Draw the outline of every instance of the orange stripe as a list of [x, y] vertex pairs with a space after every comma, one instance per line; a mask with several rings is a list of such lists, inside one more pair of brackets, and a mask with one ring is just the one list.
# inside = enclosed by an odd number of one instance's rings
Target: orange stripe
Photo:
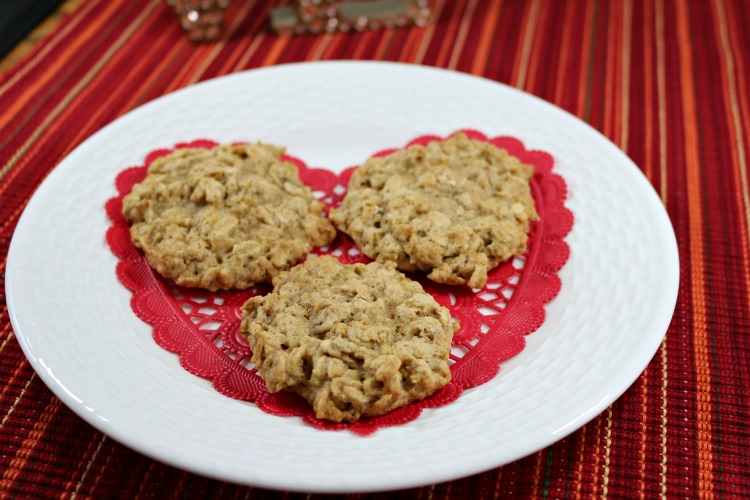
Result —
[[472, 66], [470, 72], [475, 75], [483, 76], [485, 72], [487, 62], [489, 58], [490, 50], [494, 41], [494, 31], [497, 25], [499, 14], [504, 0], [496, 0], [491, 2], [488, 10], [485, 15], [478, 44], [474, 54]]
[[[192, 78], [199, 70], [207, 59], [211, 58], [211, 54], [219, 43], [219, 41], [214, 44], [199, 44], [193, 45], [194, 51], [181, 70], [173, 79], [170, 85], [164, 90], [163, 94], [170, 93], [178, 89], [189, 85], [194, 82]], [[236, 21], [231, 26], [236, 26]]]
[[662, 365], [661, 376], [662, 374], [661, 397], [661, 420], [660, 424], [661, 434], [661, 459], [660, 478], [661, 494], [664, 498], [667, 493], [667, 463], [668, 459], [667, 448], [667, 426], [668, 420], [667, 403], [668, 369], [667, 343], [665, 338], [661, 343], [660, 352]]
[[605, 119], [607, 134], [611, 140], [620, 147], [620, 133], [621, 99], [622, 92], [619, 60], [622, 53], [621, 49], [620, 24], [620, 13], [617, 8], [621, 3], [611, 3], [609, 11], [607, 35], [607, 80], [609, 91], [605, 97]]
[[[83, 460], [78, 464], [81, 465], [85, 463], [85, 467], [83, 471], [76, 484], [72, 497], [74, 498], [80, 491], [80, 490], [100, 452], [101, 449], [107, 439], [106, 435], [102, 434], [100, 439], [96, 447], [91, 456], [91, 458], [86, 461]], [[91, 444], [95, 443], [92, 439]], [[93, 492], [89, 491], [88, 493], [90, 494]], [[89, 449], [92, 447], [90, 445]]]
[[448, 65], [448, 68], [455, 70], [457, 67], [472, 21], [477, 6], [478, 0], [469, 0], [469, 2], [462, 17], [459, 28]]
[[263, 60], [260, 65], [262, 67], [270, 66], [278, 61], [287, 45], [288, 45], [289, 39], [288, 37], [277, 37], [274, 41], [266, 56]]
[[733, 54], [741, 51], [732, 51], [733, 47], [741, 47], [737, 43], [736, 32], [729, 29], [730, 24], [727, 20], [726, 7], [723, 1], [717, 0], [712, 4], [716, 14], [717, 22], [717, 44], [720, 49], [720, 61], [722, 65], [722, 78], [724, 82], [724, 102], [726, 111], [728, 128], [732, 133], [728, 134], [732, 146], [730, 150], [732, 154], [734, 176], [740, 189], [735, 189], [737, 211], [741, 221], [739, 225], [743, 268], [746, 284], [750, 284], [750, 253], [748, 235], [749, 231], [748, 226], [750, 219], [750, 189], [747, 174], [748, 169], [745, 145], [747, 139], [748, 128], [742, 126], [747, 123], [750, 116], [746, 93], [738, 92], [738, 88], [746, 88], [744, 61], [742, 57], [738, 57], [736, 63]]
[[493, 500], [498, 500], [500, 493], [500, 488], [502, 483], [502, 479], [504, 468], [501, 467], [495, 470], [496, 477], [495, 475], [495, 482], [493, 494]]
[[523, 28], [519, 39], [523, 42], [519, 46], [520, 52], [517, 51], [514, 65], [513, 76], [511, 80], [513, 86], [523, 89], [526, 85], [531, 46], [532, 46], [540, 8], [539, 0], [533, 0], [528, 4], [529, 8], [525, 10], [522, 22]]
[[660, 2], [654, 2], [655, 12], [656, 47], [657, 63], [657, 88], [659, 119], [659, 149], [660, 191], [663, 203], [666, 205], [666, 201], [668, 197], [668, 187], [667, 160], [668, 150], [666, 116], [666, 57], [664, 23], [664, 5]]
[[[223, 74], [244, 69], [248, 61], [255, 53], [259, 45], [265, 38], [265, 30], [261, 30], [262, 26], [266, 21], [273, 4], [269, 4], [265, 5], [259, 14], [255, 18], [248, 32], [256, 35], [244, 37], [243, 42], [247, 41], [236, 48], [231, 56], [227, 60], [218, 73]], [[232, 68], [231, 72], [229, 68]]]
[[108, 2], [103, 14], [96, 17], [101, 20], [101, 24], [91, 23], [81, 30], [81, 35], [72, 39], [65, 52], [52, 61], [45, 69], [44, 73], [34, 79], [25, 86], [22, 93], [10, 103], [10, 105], [0, 117], [0, 129], [4, 128], [21, 112], [23, 108], [40, 90], [49, 86], [51, 80], [59, 77], [62, 68], [70, 64], [79, 54], [79, 49], [99, 34], [101, 26], [107, 22], [108, 18], [116, 16], [120, 9], [120, 5], [116, 2]]
[[[160, 57], [160, 67], [158, 72], [154, 72], [153, 77], [148, 80], [149, 85], [141, 92], [133, 96], [122, 109], [129, 110], [141, 105], [149, 99], [149, 95], [157, 85], [159, 81], [167, 75], [171, 74], [171, 69], [174, 65], [179, 63], [179, 54], [184, 52], [185, 46], [178, 44], [174, 44], [164, 56]], [[160, 91], [155, 97], [162, 95]]]
[[248, 13], [255, 3], [255, 0], [244, 2], [240, 11], [231, 16], [232, 21], [227, 29], [224, 31], [220, 40], [213, 44], [212, 50], [209, 53], [202, 61], [198, 68], [191, 76], [188, 80], [188, 85], [193, 84], [199, 81], [211, 63], [215, 60], [219, 53], [223, 51], [227, 45], [227, 41], [231, 39], [241, 24], [247, 17]]
[[574, 2], [565, 2], [565, 11], [563, 15], [564, 19], [562, 23], [563, 28], [559, 54], [559, 68], [556, 81], [554, 103], [564, 107], [564, 91], [567, 78], [566, 69], [568, 68], [571, 51], [572, 34], [574, 14]]
[[10, 160], [0, 171], [0, 178], [8, 182], [3, 182], [0, 186], [0, 197], [11, 184], [12, 179], [21, 171], [23, 167], [44, 144], [41, 138], [52, 133], [65, 123], [64, 119], [57, 120], [58, 116], [64, 118], [78, 111], [72, 103], [74, 99], [78, 98], [80, 102], [96, 87], [90, 84], [101, 78], [103, 66], [113, 59], [122, 46], [143, 23], [147, 18], [152, 22], [158, 22], [155, 16], [148, 17], [159, 2], [155, 0], [148, 7], [143, 9], [140, 15], [123, 32], [115, 42], [76, 85], [71, 89], [65, 97], [45, 119], [41, 125], [33, 132], [29, 138], [13, 155]]
[[398, 58], [398, 61], [403, 62], [410, 62], [416, 52], [416, 49], [418, 45], [418, 41], [421, 37], [423, 35], [424, 29], [414, 27], [408, 31], [407, 38], [405, 42]]
[[[737, 95], [737, 100], [739, 103], [739, 110], [737, 114], [740, 119], [736, 121], [742, 129], [742, 124], [750, 124], [750, 96], [748, 92], [738, 91], [732, 93]], [[730, 50], [731, 53], [740, 54], [746, 45], [740, 40], [740, 36], [737, 31], [738, 27], [738, 23], [730, 23], [726, 22], [723, 26], [728, 26], [730, 46], [735, 50]], [[734, 72], [737, 79], [737, 86], [741, 89], [747, 89], [748, 85], [747, 76], [746, 59], [742, 57], [737, 57], [736, 60], [737, 71]], [[740, 139], [741, 141], [743, 136], [745, 144], [750, 144], [750, 126], [744, 128], [744, 133]], [[748, 219], [750, 217], [750, 202], [746, 207]], [[741, 158], [744, 166], [747, 159], [744, 153]], [[743, 168], [742, 173], [747, 172], [747, 168]], [[743, 147], [743, 154], [746, 150]], [[723, 0], [720, 3], [724, 5]]]
[[[0, 336], [4, 336], [4, 340], [0, 345], [0, 354], [4, 350], [11, 338], [15, 338], [14, 334], [11, 331], [11, 323], [7, 321], [0, 331]], [[7, 306], [3, 306], [0, 312], [0, 316], [7, 317], [8, 313]], [[7, 258], [0, 263], [0, 271], [5, 271], [4, 270], [4, 267], [7, 261]], [[0, 272], [0, 275], [4, 273]]]
[[[77, 476], [79, 471], [81, 471], [81, 479], [85, 478], [91, 463], [98, 453], [102, 441], [97, 441], [93, 439], [88, 442], [86, 450], [80, 458], [76, 465], [75, 475]], [[75, 498], [80, 488], [80, 480], [67, 480], [63, 487], [64, 491], [73, 491], [72, 498]], [[100, 435], [102, 439], [106, 438], [102, 435]], [[91, 455], [91, 458], [86, 458]]]
[[361, 34], [360, 42], [356, 44], [354, 52], [352, 54], [351, 59], [355, 60], [359, 60], [363, 58], [364, 51], [369, 46], [371, 39], [376, 34], [372, 31], [368, 31]]
[[99, 1], [89, 1], [81, 5], [75, 16], [72, 17], [69, 22], [63, 25], [60, 30], [51, 35], [45, 45], [35, 54], [31, 58], [16, 66], [17, 70], [0, 88], [0, 97], [19, 80], [37, 65], [40, 61], [45, 60], [45, 56], [55, 48], [59, 42], [63, 39], [80, 24]]
[[652, 184], [654, 180], [654, 129], [653, 125], [655, 122], [653, 101], [654, 97], [654, 74], [653, 70], [655, 62], [654, 53], [653, 12], [647, 8], [643, 8], [644, 19], [643, 26], [643, 60], [644, 80], [643, 84], [644, 94], [644, 120], [642, 124], [645, 131], [645, 139], [644, 146], [645, 152], [644, 173]]
[[622, 40], [620, 27], [621, 23], [621, 13], [617, 8], [620, 4], [619, 2], [611, 4], [610, 17], [610, 27], [609, 32], [612, 43], [608, 52], [611, 56], [612, 66], [611, 70], [612, 86], [613, 91], [611, 95], [613, 101], [612, 106], [611, 126], [613, 143], [614, 141], [621, 149], [622, 147], [620, 140], [621, 135], [620, 118], [622, 115], [622, 101], [621, 96], [623, 95], [621, 71], [622, 67], [619, 63], [622, 55]]
[[[242, 38], [234, 49], [225, 59], [223, 63], [217, 72], [217, 75], [223, 75], [237, 71], [239, 61], [252, 47], [258, 40], [259, 36], [252, 37], [248, 36]], [[265, 22], [254, 17], [254, 23], [249, 30], [252, 33], [256, 32], [258, 23]]]
[[13, 465], [13, 470], [9, 469], [4, 472], [3, 476], [3, 480], [10, 480], [12, 476], [23, 471], [29, 463], [28, 459], [42, 441], [52, 421], [54, 416], [56, 416], [63, 405], [57, 397], [51, 396], [50, 401], [46, 406], [36, 423], [16, 451], [13, 459], [9, 462]]
[[[122, 85], [118, 86], [118, 91], [111, 92], [105, 100], [78, 130], [73, 139], [69, 141], [66, 149], [62, 152], [61, 157], [67, 156], [82, 140], [93, 132], [92, 127], [98, 127], [100, 118], [105, 112], [112, 111], [112, 103], [124, 94], [131, 95], [130, 99], [116, 111], [116, 117], [130, 110], [142, 94], [142, 89], [148, 88], [153, 81], [159, 77], [159, 73], [152, 73], [148, 79], [140, 79], [139, 72], [145, 66], [153, 63], [152, 59], [144, 57], [138, 60], [131, 70], [126, 73], [131, 77], [122, 79]], [[159, 57], [160, 62], [170, 60], [180, 49], [179, 45], [170, 44], [167, 37], [163, 37], [159, 46], [154, 48], [154, 53], [162, 54], [162, 45], [172, 46], [167, 54]], [[110, 62], [111, 71], [117, 71], [117, 62], [130, 56], [124, 52]], [[95, 87], [91, 85], [89, 89]]]
[[[543, 59], [542, 54], [547, 48], [549, 38], [544, 37], [545, 32], [544, 28], [547, 24], [550, 14], [551, 9], [542, 7], [539, 11], [535, 25], [534, 33], [539, 33], [540, 35], [531, 37], [531, 44], [529, 49], [528, 68], [527, 75], [525, 79], [524, 89], [530, 92], [533, 92], [539, 71], [539, 64]], [[546, 70], [542, 78], [547, 78], [552, 77]]]
[[696, 101], [693, 77], [693, 58], [689, 15], [686, 0], [681, 0], [676, 3], [678, 46], [679, 54], [681, 91], [683, 110], [685, 159], [687, 170], [687, 186], [689, 217], [690, 254], [694, 333], [694, 359], [696, 367], [696, 389], [698, 434], [697, 438], [699, 462], [699, 493], [701, 497], [709, 496], [713, 490], [713, 451], [711, 431], [711, 376], [709, 363], [707, 321], [703, 235], [703, 203], [701, 193], [701, 172]]
[[210, 49], [204, 45], [195, 46], [195, 47], [193, 52], [181, 69], [171, 81], [171, 83], [166, 87], [162, 93], [162, 95], [167, 94], [187, 85], [189, 78], [197, 69]]
[[191, 474], [186, 471], [183, 471], [178, 482], [174, 491], [184, 491], [184, 484], [187, 479], [189, 479], [189, 474]]
[[[96, 489], [97, 489], [102, 478], [106, 478], [109, 477], [106, 472], [114, 453], [110, 452], [104, 454], [105, 458], [104, 463], [98, 469], [97, 473], [93, 477], [93, 482], [87, 494], [93, 498], [97, 497], [95, 493]], [[108, 446], [113, 441], [107, 441]], [[215, 497], [218, 498], [222, 498], [220, 494]], [[101, 442], [104, 444], [104, 441]]]
[[259, 33], [253, 40], [249, 47], [242, 55], [240, 59], [236, 64], [233, 69], [233, 71], [237, 71], [246, 69], [248, 63], [252, 57], [257, 51], [258, 48], [266, 38], [266, 35], [263, 33]]
[[633, 5], [632, 0], [625, 0], [623, 3], [623, 15], [621, 47], [621, 59], [622, 63], [621, 68], [621, 93], [620, 134], [620, 140], [621, 148], [626, 152], [628, 147], [630, 118], [629, 113], [630, 108], [631, 60], [631, 56]]
[[602, 416], [598, 415], [594, 420], [596, 432], [595, 434], [593, 455], [594, 463], [594, 467], [591, 484], [591, 495], [599, 495], [598, 481], [600, 473], [599, 470], [600, 461], [601, 429]]
[[[0, 224], [0, 232], [4, 232], [8, 227], [15, 224], [31, 198], [35, 192], [32, 191], [22, 200], [7, 219]], [[4, 273], [6, 264], [6, 260], [0, 261], [0, 274]], [[5, 186], [9, 186], [11, 182], [0, 184], [0, 195], [1, 197], [4, 190], [5, 190]]]
[[641, 417], [640, 434], [639, 465], [638, 474], [639, 472], [638, 482], [639, 498], [644, 499], [645, 495], [646, 481], [645, 481], [647, 441], [649, 405], [649, 390], [648, 386], [649, 378], [649, 364], [640, 377], [641, 391]]
[[[11, 376], [7, 381], [0, 394], [0, 402], [4, 399], [8, 391], [13, 385], [21, 372], [28, 364], [26, 358], [22, 358]], [[32, 372], [32, 375], [26, 383], [23, 390], [21, 392], [15, 399], [13, 403], [0, 421], [0, 429], [4, 426], [14, 411], [17, 405], [23, 397], [26, 391], [26, 389], [35, 377], [35, 373]]]
[[535, 455], [534, 466], [533, 470], [532, 483], [532, 490], [530, 496], [532, 498], [540, 498], [541, 496], [539, 493], [539, 485], [542, 468], [544, 450], [539, 450]]
[[[26, 463], [26, 459], [28, 458], [29, 451], [22, 447], [16, 452], [13, 460], [10, 461], [10, 466], [18, 470], [11, 471], [10, 468], [3, 473], [3, 479], [0, 484], [5, 483], [8, 479], [13, 480], [19, 470], [23, 469]], [[36, 373], [32, 373], [21, 390], [21, 391], [15, 399], [0, 423], [0, 428], [4, 427], [11, 415], [25, 395], [31, 383], [36, 377]], [[25, 364], [26, 359], [24, 359], [18, 369]], [[25, 454], [25, 455], [20, 461], [17, 457]], [[9, 472], [13, 472], [12, 476], [8, 475]], [[13, 381], [18, 370], [14, 374]]]
[[143, 489], [146, 484], [149, 484], [150, 477], [154, 468], [157, 462], [153, 460], [149, 462], [149, 466], [146, 471], [142, 479], [135, 484], [139, 484], [139, 488], [135, 495], [134, 500], [139, 500], [143, 494]]
[[398, 59], [401, 62], [411, 62], [415, 55], [420, 42], [426, 30], [423, 28], [413, 27], [409, 29], [406, 41]]
[[[666, 57], [664, 43], [664, 6], [663, 2], [655, 1], [653, 5], [654, 42], [656, 54], [656, 91], [659, 122], [658, 126], [659, 136], [659, 168], [660, 190], [662, 203], [667, 206], [667, 129], [665, 61]], [[667, 494], [667, 474], [668, 466], [667, 441], [668, 434], [667, 429], [668, 418], [667, 405], [667, 386], [669, 382], [669, 359], [667, 351], [667, 341], [665, 337], [661, 343], [659, 350], [661, 362], [661, 418], [659, 424], [661, 439], [659, 478], [660, 492], [663, 499]]]
[[388, 49], [392, 41], [393, 34], [393, 30], [389, 29], [380, 31], [380, 39], [375, 52], [373, 58], [377, 60], [383, 60]]
[[[0, 355], [3, 351], [10, 340], [15, 338], [15, 334], [11, 331], [12, 329], [12, 325], [8, 320], [4, 325], [0, 331], [0, 338], [5, 338], [0, 345]], [[0, 317], [8, 318], [8, 309], [6, 304], [3, 304], [0, 308]], [[7, 259], [0, 260], [0, 276], [4, 274], [7, 263]]]
[[578, 80], [578, 105], [576, 113], [579, 118], [584, 118], [586, 113], [586, 97], [590, 90], [588, 87], [588, 75], [591, 52], [593, 28], [593, 20], [595, 0], [588, 0], [586, 4], [585, 15], [583, 26], [582, 44], [580, 73]]
[[611, 97], [610, 106], [606, 106], [610, 109], [610, 139], [621, 148], [620, 140], [620, 131], [621, 101], [620, 97], [622, 94], [620, 68], [619, 60], [621, 57], [621, 40], [619, 27], [620, 25], [620, 13], [617, 8], [620, 4], [619, 2], [610, 4], [608, 38], [608, 76], [611, 92], [608, 97]]
[[23, 136], [23, 132], [29, 124], [34, 124], [36, 120], [44, 119], [46, 111], [45, 107], [53, 107], [70, 86], [76, 86], [77, 71], [87, 71], [87, 66], [98, 56], [101, 51], [107, 52], [107, 43], [122, 27], [126, 23], [125, 18], [138, 10], [138, 8], [120, 12], [123, 17], [105, 25], [99, 30], [97, 38], [94, 42], [85, 46], [82, 52], [77, 53], [77, 60], [82, 61], [87, 60], [83, 63], [73, 64], [60, 75], [53, 78], [48, 87], [44, 87], [46, 97], [34, 99], [23, 108], [22, 113], [14, 118], [12, 130], [0, 142], [0, 149], [14, 142], [18, 136]]
[[434, 65], [440, 67], [446, 67], [449, 52], [453, 46], [460, 23], [458, 13], [466, 8], [466, 0], [461, 0], [463, 4], [459, 7], [456, 7], [453, 15], [451, 15], [448, 22], [446, 31], [441, 40], [441, 43], [437, 58]]
[[332, 59], [337, 52], [341, 46], [342, 42], [346, 39], [347, 35], [337, 33], [332, 35], [332, 39], [325, 51], [323, 52], [322, 59], [327, 60]]
[[516, 51], [515, 58], [513, 62], [513, 69], [510, 75], [510, 84], [517, 88], [518, 86], [519, 73], [521, 65], [521, 61], [523, 54], [524, 45], [523, 41], [527, 39], [526, 32], [529, 28], [529, 3], [525, 1], [523, 14], [520, 23], [521, 28], [518, 34], [518, 44], [516, 47]]
[[612, 443], [611, 439], [613, 418], [612, 406], [609, 406], [605, 412], [605, 419], [606, 423], [605, 432], [605, 449], [602, 482], [602, 498], [605, 499], [608, 493], [610, 468], [611, 445]]
[[586, 445], [587, 430], [589, 427], [588, 425], [583, 427], [579, 432], [579, 438], [580, 440], [576, 455], [576, 459], [577, 465], [575, 477], [575, 491], [574, 496], [577, 500], [581, 498], [581, 490], [583, 482], [584, 453]]
[[614, 3], [608, 3], [609, 8], [608, 16], [605, 20], [607, 25], [606, 32], [606, 39], [602, 41], [605, 47], [605, 69], [603, 86], [605, 90], [604, 92], [602, 106], [603, 110], [602, 133], [615, 143], [617, 142], [612, 129], [613, 119], [613, 101], [618, 102], [614, 97], [616, 90], [614, 86], [617, 80], [613, 74], [616, 61], [615, 60], [618, 54], [616, 50], [616, 44], [613, 40], [616, 36], [616, 29], [612, 24], [612, 20]]
[[422, 64], [428, 48], [433, 38], [436, 26], [446, 3], [446, 0], [437, 0], [431, 10], [429, 22], [414, 59], [415, 64]]
[[332, 34], [325, 34], [316, 37], [312, 44], [307, 50], [306, 54], [304, 58], [307, 61], [315, 61], [320, 60], [322, 54], [331, 42], [332, 38]]

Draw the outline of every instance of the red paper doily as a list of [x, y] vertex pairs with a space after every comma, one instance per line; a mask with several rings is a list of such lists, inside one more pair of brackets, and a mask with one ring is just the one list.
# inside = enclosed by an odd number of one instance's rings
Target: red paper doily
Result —
[[[423, 409], [442, 406], [458, 398], [463, 390], [483, 384], [497, 375], [502, 362], [522, 351], [526, 335], [538, 329], [545, 319], [544, 304], [556, 296], [561, 286], [557, 273], [569, 257], [569, 248], [564, 239], [572, 227], [573, 215], [564, 205], [567, 193], [564, 179], [552, 172], [553, 158], [543, 151], [527, 151], [521, 142], [511, 137], [489, 138], [477, 131], [464, 130], [470, 138], [488, 141], [536, 168], [531, 186], [540, 220], [531, 226], [527, 253], [502, 264], [490, 272], [487, 284], [480, 290], [436, 284], [418, 275], [411, 275], [442, 305], [448, 308], [462, 326], [454, 336], [451, 357], [452, 381], [429, 398], [398, 409], [384, 416], [362, 420], [353, 424], [337, 424], [317, 419], [306, 401], [297, 395], [285, 392], [269, 394], [264, 382], [251, 363], [248, 345], [239, 335], [240, 307], [251, 295], [268, 293], [270, 286], [259, 286], [240, 292], [211, 292], [180, 287], [156, 274], [130, 240], [129, 227], [122, 215], [122, 198], [144, 177], [151, 162], [173, 150], [157, 150], [147, 156], [143, 165], [126, 169], [116, 179], [118, 195], [107, 202], [106, 209], [112, 223], [107, 233], [108, 244], [118, 260], [117, 277], [132, 293], [131, 306], [136, 315], [153, 327], [153, 338], [159, 346], [179, 355], [181, 364], [188, 372], [212, 381], [214, 388], [226, 396], [253, 403], [267, 413], [282, 416], [299, 416], [310, 425], [323, 429], [347, 429], [365, 436], [382, 427], [402, 424], [416, 419]], [[300, 179], [312, 188], [315, 195], [329, 206], [337, 206], [343, 198], [354, 166], [338, 175], [326, 170], [308, 168], [302, 160], [286, 156], [299, 167]], [[334, 255], [345, 263], [369, 261], [346, 235], [340, 234], [331, 245], [313, 253]], [[214, 141], [199, 140], [188, 143], [176, 144], [175, 148], [216, 146]], [[435, 136], [421, 136], [405, 146], [445, 139]], [[387, 155], [396, 150], [385, 150], [376, 155]]]

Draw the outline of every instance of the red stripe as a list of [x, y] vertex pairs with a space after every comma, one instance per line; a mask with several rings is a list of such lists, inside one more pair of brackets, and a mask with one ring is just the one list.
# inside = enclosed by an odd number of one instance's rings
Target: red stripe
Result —
[[[525, 2], [517, 0], [434, 0], [435, 23], [430, 27], [279, 39], [265, 28], [271, 1], [233, 2], [225, 26], [236, 26], [236, 32], [217, 45], [189, 45], [164, 2], [91, 1], [82, 6], [26, 59], [26, 65], [0, 76], [0, 159], [4, 177], [0, 185], [0, 274], [4, 275], [8, 244], [21, 211], [40, 182], [73, 147], [117, 116], [168, 91], [233, 71], [309, 59], [381, 59], [451, 67], [523, 88], [584, 118], [623, 147], [657, 188], [674, 224], [681, 260], [680, 297], [665, 344], [642, 376], [610, 410], [571, 436], [518, 462], [472, 477], [395, 494], [417, 498], [574, 497], [604, 495], [622, 498], [721, 496], [745, 497], [750, 490], [746, 457], [750, 439], [746, 426], [750, 415], [750, 227], [749, 173], [750, 135], [750, 10], [743, 0], [710, 0], [706, 2], [632, 1], [632, 23], [626, 21], [631, 3], [589, 0]], [[0, 428], [0, 491], [9, 496], [112, 496], [279, 497], [285, 496], [225, 484], [175, 470], [141, 456], [99, 435], [58, 402], [33, 374], [10, 331], [4, 288], [0, 283], [0, 416], [6, 422]], [[156, 9], [98, 72], [90, 72], [132, 24], [146, 5]]]

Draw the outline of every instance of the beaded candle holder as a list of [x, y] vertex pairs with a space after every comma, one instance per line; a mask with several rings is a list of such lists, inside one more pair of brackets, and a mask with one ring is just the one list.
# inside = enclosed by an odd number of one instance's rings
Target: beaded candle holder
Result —
[[229, 5], [231, 0], [166, 0], [167, 5], [173, 10], [179, 21], [189, 40], [193, 42], [197, 42], [212, 41], [218, 39], [221, 34], [221, 28], [225, 12]]
[[[279, 35], [311, 34], [370, 30], [401, 27], [412, 25], [426, 26], [430, 12], [429, 0], [297, 0], [288, 5], [279, 6], [272, 9], [270, 15], [270, 27]], [[166, 0], [167, 5], [171, 8], [190, 41], [198, 43], [217, 40], [221, 35], [224, 17], [231, 0]]]
[[270, 12], [271, 28], [281, 35], [288, 35], [309, 33], [361, 31], [368, 29], [393, 28], [411, 25], [426, 26], [430, 11], [428, 0], [358, 0], [344, 1], [318, 0], [298, 0], [287, 6], [276, 7]]

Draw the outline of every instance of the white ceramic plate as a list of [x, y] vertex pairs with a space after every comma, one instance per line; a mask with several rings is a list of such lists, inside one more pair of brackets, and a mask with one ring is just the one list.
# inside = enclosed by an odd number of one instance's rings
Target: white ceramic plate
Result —
[[[46, 179], [25, 210], [14, 235], [8, 257], [6, 281], [8, 307], [17, 338], [34, 369], [55, 394], [87, 422], [125, 445], [167, 463], [214, 478], [278, 489], [323, 492], [368, 491], [410, 487], [462, 477], [517, 460], [568, 435], [599, 414], [631, 385], [655, 354], [671, 319], [677, 295], [679, 266], [674, 231], [660, 201], [640, 170], [608, 140], [578, 119], [533, 96], [493, 82], [449, 71], [386, 63], [334, 62], [282, 66], [237, 74], [196, 85], [151, 102], [108, 125], [76, 149]], [[527, 149], [541, 149], [555, 156], [555, 170], [567, 180], [575, 225], [567, 238], [572, 255], [560, 274], [563, 285], [560, 294], [547, 306], [548, 320], [530, 337], [523, 353], [504, 364], [497, 378], [462, 395], [455, 403], [424, 412], [416, 421], [361, 437], [352, 433], [315, 430], [298, 419], [269, 416], [254, 406], [222, 396], [206, 382], [181, 368], [177, 357], [155, 345], [149, 328], [129, 308], [130, 293], [115, 278], [116, 260], [104, 240], [109, 223], [103, 205], [115, 193], [114, 178], [124, 167], [140, 164], [148, 151], [201, 137], [221, 142], [258, 140], [287, 145], [289, 153], [305, 160], [311, 167], [324, 166], [337, 170], [359, 163], [371, 154], [425, 134], [446, 135], [460, 128], [476, 128], [489, 136], [510, 135], [522, 140]]]

